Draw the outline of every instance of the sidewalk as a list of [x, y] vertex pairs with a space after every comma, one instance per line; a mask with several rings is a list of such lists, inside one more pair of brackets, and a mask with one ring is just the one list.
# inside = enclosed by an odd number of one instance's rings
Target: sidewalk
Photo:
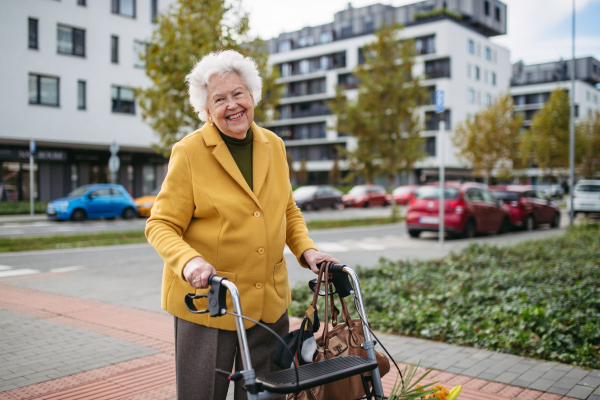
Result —
[[[53, 399], [95, 399], [162, 400], [175, 398], [175, 383], [173, 349], [173, 321], [169, 315], [11, 286], [14, 281], [44, 279], [44, 274], [30, 277], [0, 281], [0, 400]], [[592, 371], [560, 364], [540, 361], [499, 353], [392, 335], [378, 334], [379, 338], [397, 361], [406, 362], [422, 361], [422, 366], [436, 369], [430, 374], [431, 380], [438, 380], [448, 388], [460, 384], [464, 386], [460, 398], [464, 400], [486, 399], [491, 400], [540, 400], [579, 399], [600, 400], [600, 371]], [[394, 384], [396, 376], [393, 369], [384, 379], [384, 388], [387, 394]], [[292, 319], [292, 329], [299, 325], [300, 319]]]
[[28, 214], [17, 214], [15, 215], [0, 215], [0, 224], [9, 223], [33, 222], [46, 221], [47, 219], [46, 214], [34, 214], [33, 218]]

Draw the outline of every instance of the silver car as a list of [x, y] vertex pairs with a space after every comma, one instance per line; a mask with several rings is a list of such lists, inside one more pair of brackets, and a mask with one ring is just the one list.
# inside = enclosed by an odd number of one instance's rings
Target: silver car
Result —
[[583, 213], [587, 214], [592, 213], [600, 213], [600, 180], [582, 180], [577, 182], [574, 188], [573, 208], [575, 213]]

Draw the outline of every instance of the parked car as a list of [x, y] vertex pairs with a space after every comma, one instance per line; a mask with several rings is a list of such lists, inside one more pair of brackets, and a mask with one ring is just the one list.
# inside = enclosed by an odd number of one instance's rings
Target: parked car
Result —
[[379, 205], [384, 206], [388, 205], [386, 198], [387, 191], [382, 186], [376, 185], [359, 185], [352, 188], [347, 194], [343, 196], [343, 204], [347, 207], [362, 207], [367, 208], [374, 205]]
[[560, 210], [556, 204], [549, 199], [549, 197], [533, 186], [523, 185], [509, 185], [505, 186], [491, 186], [490, 191], [494, 197], [504, 202], [510, 208], [510, 215], [512, 226], [528, 230], [533, 230], [540, 224], [549, 224], [554, 228], [559, 226], [561, 217]]
[[111, 184], [94, 184], [82, 186], [74, 190], [65, 197], [50, 202], [47, 207], [46, 212], [48, 219], [57, 220], [63, 220], [70, 219], [76, 221], [81, 221], [87, 218], [110, 218], [121, 217], [125, 219], [131, 219], [137, 216], [136, 206], [134, 200], [125, 189], [123, 186]]
[[293, 193], [297, 205], [300, 209], [308, 211], [326, 207], [330, 207], [335, 209], [339, 209], [343, 208], [342, 197], [343, 193], [334, 187], [327, 185], [320, 185], [316, 186], [305, 186], [297, 188]]
[[573, 195], [574, 196], [573, 203], [573, 208], [575, 213], [583, 213], [587, 214], [594, 213], [600, 213], [600, 180], [580, 180], [575, 184]]
[[143, 196], [135, 199], [135, 203], [137, 208], [138, 214], [141, 217], [150, 217], [152, 208], [156, 198], [160, 190], [160, 186], [152, 191], [149, 195]]
[[[508, 207], [501, 201], [496, 200], [489, 192], [484, 185], [476, 183], [467, 183], [449, 182], [444, 185], [444, 230], [454, 236], [474, 237], [478, 233], [492, 232], [505, 233], [510, 229], [510, 216]], [[439, 200], [441, 191], [438, 183], [423, 185], [415, 191], [415, 198], [410, 201], [406, 217], [408, 232], [411, 237], [418, 237], [422, 231], [439, 231]]]
[[414, 198], [414, 193], [417, 188], [421, 186], [418, 185], [403, 185], [405, 186], [400, 186], [393, 190], [391, 194], [386, 194], [386, 200], [388, 204], [391, 204], [392, 196], [394, 197], [396, 204], [400, 204], [404, 205], [408, 204], [411, 199]]
[[553, 185], [540, 185], [536, 186], [536, 189], [540, 190], [542, 193], [551, 198], [560, 199], [562, 199], [564, 195], [564, 190], [561, 185], [555, 184], [551, 184]]

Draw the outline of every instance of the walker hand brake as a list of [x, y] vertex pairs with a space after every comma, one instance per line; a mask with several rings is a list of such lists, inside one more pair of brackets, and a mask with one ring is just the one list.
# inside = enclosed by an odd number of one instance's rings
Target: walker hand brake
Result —
[[[215, 275], [211, 275], [208, 280], [210, 288], [208, 292], [209, 293], [193, 295], [189, 293], [185, 295], [185, 304], [189, 311], [196, 314], [203, 314], [209, 312], [211, 317], [215, 317], [225, 315], [227, 311], [226, 300], [227, 289], [220, 283], [227, 278], [225, 278]], [[198, 310], [193, 301], [194, 299], [208, 298], [208, 308], [204, 310]]]

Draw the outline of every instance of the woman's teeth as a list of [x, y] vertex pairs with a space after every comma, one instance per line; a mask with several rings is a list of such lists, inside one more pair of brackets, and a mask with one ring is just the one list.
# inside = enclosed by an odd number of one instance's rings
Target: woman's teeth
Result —
[[236, 114], [229, 116], [226, 118], [232, 120], [237, 119], [243, 115], [243, 111], [241, 112], [240, 112]]

